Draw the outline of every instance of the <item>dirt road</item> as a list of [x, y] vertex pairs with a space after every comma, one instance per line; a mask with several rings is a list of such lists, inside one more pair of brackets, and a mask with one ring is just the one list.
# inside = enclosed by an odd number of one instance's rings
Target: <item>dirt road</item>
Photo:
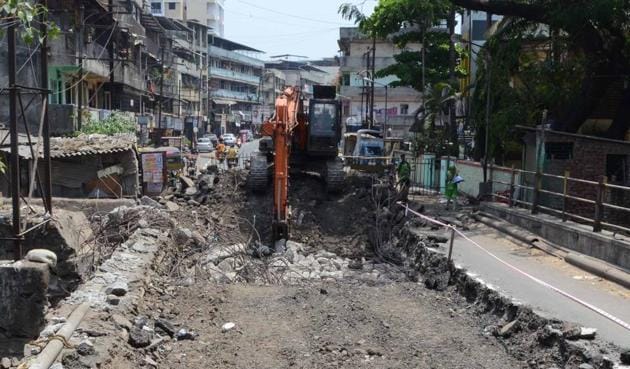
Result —
[[[449, 305], [449, 301], [415, 283], [404, 283], [373, 286], [351, 283], [311, 284], [303, 286], [209, 285], [204, 283], [178, 289], [172, 298], [165, 301], [161, 295], [151, 295], [149, 306], [158, 307], [165, 304], [174, 306], [171, 313], [186, 319], [186, 326], [199, 334], [196, 340], [172, 342], [171, 351], [164, 354], [161, 366], [171, 368], [451, 368], [518, 368], [526, 366], [510, 357], [492, 337], [484, 337], [469, 315], [456, 313]], [[235, 329], [222, 333], [222, 325], [228, 322], [236, 323]]]
[[[84, 322], [83, 332], [97, 332], [91, 338], [97, 352], [82, 354], [71, 351], [61, 360], [66, 368], [95, 367], [81, 364], [89, 360], [106, 369], [157, 368], [227, 368], [250, 369], [304, 368], [312, 369], [335, 368], [528, 368], [547, 369], [558, 367], [576, 369], [583, 363], [602, 363], [594, 368], [609, 368], [608, 347], [563, 338], [576, 328], [537, 316], [528, 308], [515, 304], [457, 269], [435, 250], [440, 249], [432, 229], [406, 219], [403, 212], [387, 206], [372, 178], [350, 178], [348, 191], [337, 195], [327, 195], [318, 181], [310, 176], [292, 176], [291, 209], [295, 222], [284, 252], [273, 253], [269, 246], [270, 198], [247, 195], [244, 172], [230, 171], [200, 176], [199, 184], [213, 187], [201, 204], [189, 198], [198, 196], [175, 193], [159, 198], [165, 208], [140, 207], [126, 210], [168, 217], [157, 233], [162, 243], [151, 269], [137, 285], [139, 298], [130, 305], [110, 306]], [[412, 222], [430, 235], [418, 235], [408, 230]], [[117, 222], [118, 217], [108, 217], [122, 233], [129, 225]], [[227, 322], [235, 326], [225, 330]]]

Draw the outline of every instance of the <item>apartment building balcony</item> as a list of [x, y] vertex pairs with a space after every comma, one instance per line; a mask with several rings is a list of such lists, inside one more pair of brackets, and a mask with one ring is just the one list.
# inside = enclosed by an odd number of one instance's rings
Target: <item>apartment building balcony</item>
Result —
[[[340, 63], [341, 71], [359, 71], [367, 69], [367, 59], [360, 56], [356, 56], [345, 56], [341, 58]], [[377, 55], [375, 66], [376, 70], [381, 69], [396, 63], [396, 62], [393, 56], [387, 57], [378, 57]]]
[[176, 70], [182, 73], [193, 75], [198, 77], [199, 75], [199, 69], [197, 63], [188, 61], [184, 59], [180, 59], [176, 64]]
[[238, 102], [242, 102], [259, 103], [259, 95], [252, 93], [242, 92], [223, 89], [215, 89], [211, 91], [211, 97], [221, 99], [228, 100], [232, 100]]
[[182, 86], [181, 89], [180, 94], [180, 98], [187, 101], [194, 102], [199, 102], [199, 90], [198, 88], [188, 87]]
[[208, 53], [211, 58], [223, 59], [237, 62], [258, 68], [262, 69], [264, 66], [264, 62], [262, 61], [237, 52], [231, 51], [213, 46], [209, 46]]
[[221, 68], [211, 67], [210, 70], [210, 76], [213, 78], [226, 79], [231, 81], [235, 81], [249, 84], [258, 86], [260, 82], [260, 78], [259, 76], [243, 73]]
[[[418, 102], [422, 100], [422, 93], [410, 87], [404, 87], [392, 87], [388, 88], [388, 99], [392, 104], [398, 102]], [[348, 86], [342, 85], [340, 88], [340, 94], [353, 101], [360, 101], [362, 93], [370, 91], [369, 85], [368, 87], [367, 83], [365, 89], [359, 86]], [[385, 89], [377, 85], [374, 93], [376, 101], [384, 101], [385, 97]]]

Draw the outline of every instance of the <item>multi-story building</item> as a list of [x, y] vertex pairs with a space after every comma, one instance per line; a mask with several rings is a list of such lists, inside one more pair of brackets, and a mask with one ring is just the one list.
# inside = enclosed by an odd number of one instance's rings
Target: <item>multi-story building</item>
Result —
[[[489, 31], [488, 17], [486, 12], [468, 10], [463, 13], [461, 29], [461, 41], [462, 47], [468, 52], [468, 57], [465, 61], [467, 70], [467, 76], [464, 82], [465, 86], [469, 86], [476, 77], [478, 66], [477, 58], [479, 53], [486, 41], [488, 29]], [[502, 15], [492, 15], [491, 21], [492, 23], [502, 20]]]
[[[184, 131], [184, 121], [191, 132], [196, 124], [199, 132], [204, 132], [208, 115], [208, 27], [193, 20], [185, 21], [152, 15], [148, 3], [141, 0], [64, 0], [48, 0], [49, 16], [61, 29], [61, 36], [48, 40], [48, 87], [51, 91], [48, 101], [48, 112], [52, 134], [67, 134], [80, 129], [88, 122], [96, 122], [107, 118], [113, 110], [124, 112], [131, 117], [137, 116], [139, 123], [146, 124], [149, 129], [167, 130], [166, 134], [177, 134]], [[17, 61], [22, 67], [17, 77], [21, 86], [41, 86], [41, 82], [27, 65], [39, 63], [39, 51], [22, 43], [18, 48]], [[26, 121], [31, 132], [38, 132], [42, 100], [36, 99], [26, 109]], [[8, 120], [8, 104], [4, 104], [4, 97], [0, 95], [0, 121]], [[8, 57], [5, 44], [0, 50], [0, 65]], [[8, 80], [6, 70], [0, 73], [0, 82]]]
[[286, 77], [284, 72], [280, 70], [271, 68], [265, 68], [263, 75], [261, 97], [262, 102], [257, 109], [254, 110], [253, 123], [261, 123], [272, 115], [275, 109], [275, 101], [278, 95], [282, 92], [284, 87], [287, 86]]
[[[110, 110], [119, 110], [140, 113], [142, 109], [142, 98], [145, 88], [142, 41], [145, 36], [145, 31], [141, 24], [142, 1], [113, 1], [113, 7], [117, 10], [111, 15], [103, 1], [55, 0], [48, 3], [52, 20], [61, 26], [64, 37], [50, 40], [49, 75], [49, 88], [52, 92], [50, 96], [49, 115], [55, 131], [61, 134], [79, 128], [89, 120], [99, 120], [108, 116]], [[76, 8], [79, 12], [65, 12], [61, 9]]]
[[225, 18], [224, 9], [224, 0], [150, 0], [151, 14], [158, 16], [163, 16], [174, 19], [185, 21], [193, 20], [206, 26], [212, 34], [222, 37], [224, 36], [224, 22]]
[[185, 20], [187, 12], [187, 0], [170, 0], [166, 1], [162, 0], [151, 0], [150, 5], [150, 11], [152, 15], [166, 17], [179, 20]]
[[217, 36], [210, 35], [208, 40], [209, 70], [209, 94], [213, 104], [214, 121], [212, 123], [212, 130], [216, 132], [223, 132], [238, 129], [242, 124], [251, 124], [253, 120], [254, 107], [262, 103], [259, 93], [264, 62], [255, 57], [262, 52], [258, 50]]
[[282, 60], [280, 61], [269, 62], [265, 64], [265, 68], [278, 70], [284, 73], [286, 84], [293, 86], [300, 86], [303, 95], [309, 100], [312, 96], [312, 85], [335, 85], [338, 72], [338, 67], [322, 67], [316, 66], [309, 62]]
[[[368, 58], [372, 58], [372, 51], [373, 40], [354, 27], [345, 27], [340, 29], [340, 38], [338, 42], [342, 55], [340, 62], [340, 69], [341, 79], [340, 94], [343, 101], [342, 106], [342, 118], [347, 126], [368, 126], [371, 106], [368, 102], [371, 82], [371, 72], [368, 67]], [[385, 127], [388, 136], [403, 137], [407, 136], [410, 128], [414, 122], [415, 113], [420, 107], [422, 103], [422, 94], [411, 87], [388, 87], [390, 83], [396, 80], [395, 75], [375, 79], [374, 96], [374, 127]], [[377, 71], [395, 63], [394, 56], [403, 51], [389, 39], [377, 39], [374, 64]], [[421, 50], [422, 44], [409, 44], [405, 49], [417, 51]]]

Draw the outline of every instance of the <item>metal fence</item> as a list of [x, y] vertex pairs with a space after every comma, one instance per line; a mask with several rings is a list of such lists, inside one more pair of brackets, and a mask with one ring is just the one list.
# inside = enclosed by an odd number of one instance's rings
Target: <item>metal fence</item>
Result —
[[[434, 194], [444, 190], [444, 184], [439, 180], [440, 176], [440, 162], [432, 159], [409, 157], [406, 159], [409, 163], [411, 168], [410, 181], [410, 191], [417, 194]], [[385, 174], [390, 174], [395, 175], [397, 167], [400, 162], [400, 156], [393, 156], [376, 157], [370, 156], [343, 156], [344, 165], [350, 168], [364, 173]]]
[[[569, 220], [592, 225], [594, 232], [601, 232], [603, 228], [615, 231], [630, 232], [630, 209], [626, 205], [630, 204], [630, 187], [608, 183], [606, 176], [602, 176], [598, 181], [594, 181], [571, 177], [568, 171], [561, 175], [510, 168], [498, 167], [511, 172], [511, 180], [507, 182], [494, 179], [491, 174], [490, 180], [492, 184], [492, 197], [497, 201], [505, 203], [510, 207], [519, 206], [529, 208], [532, 214], [543, 212], [558, 216], [565, 222]], [[521, 183], [516, 183], [517, 173], [521, 178]]]

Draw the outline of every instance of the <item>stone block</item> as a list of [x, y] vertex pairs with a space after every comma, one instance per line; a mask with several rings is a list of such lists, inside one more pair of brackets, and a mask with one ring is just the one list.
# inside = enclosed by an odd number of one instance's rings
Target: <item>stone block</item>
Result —
[[47, 264], [24, 261], [20, 261], [12, 264], [0, 265], [0, 332], [9, 337], [24, 338], [36, 338], [45, 325], [45, 311], [47, 304], [47, 299], [46, 295], [49, 281], [49, 268]]

